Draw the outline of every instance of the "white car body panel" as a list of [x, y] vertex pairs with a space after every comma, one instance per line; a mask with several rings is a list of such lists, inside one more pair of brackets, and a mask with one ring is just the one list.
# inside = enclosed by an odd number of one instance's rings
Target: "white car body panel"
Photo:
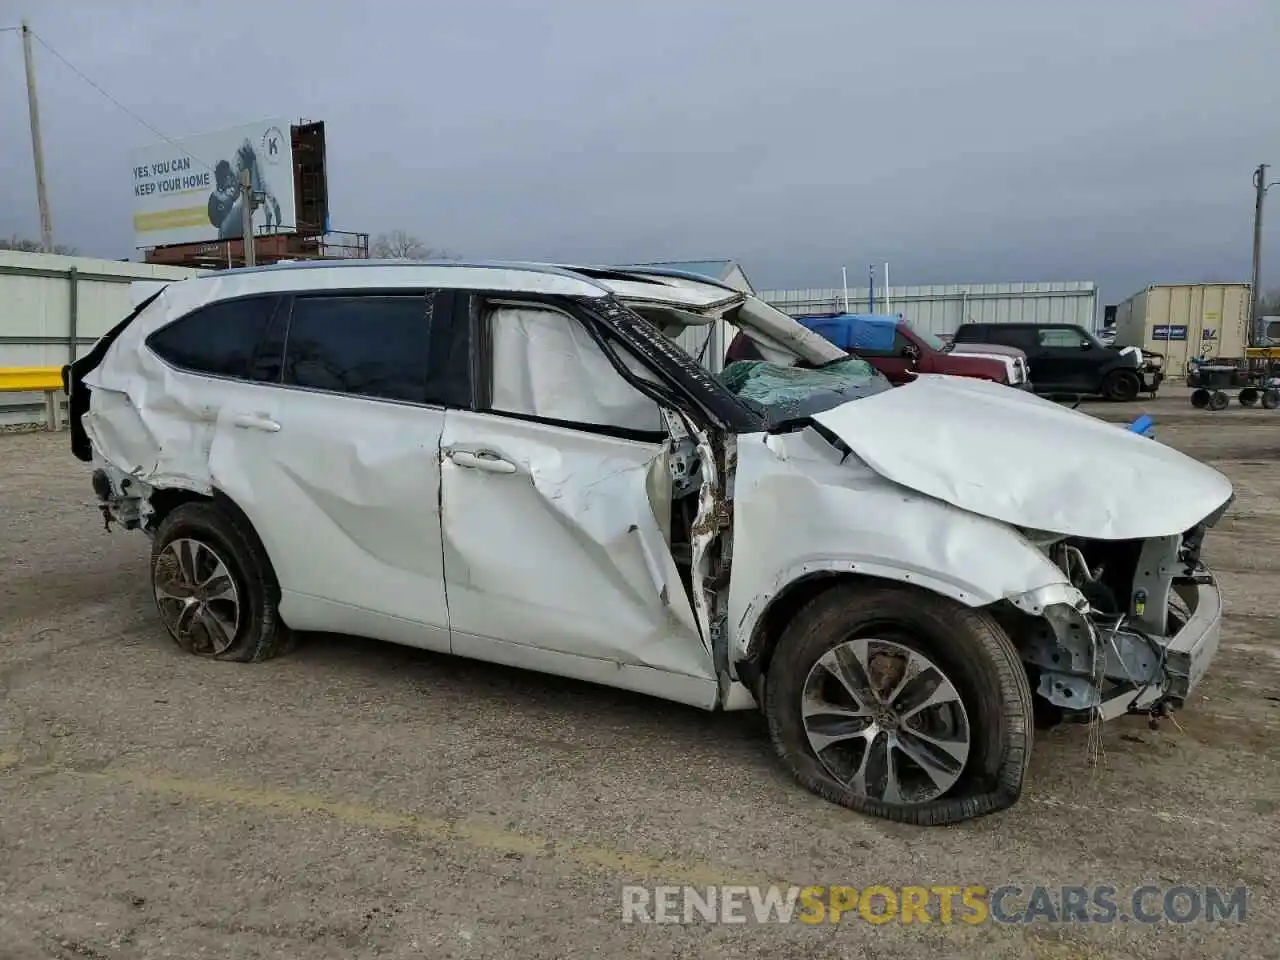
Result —
[[1021, 527], [1102, 540], [1136, 539], [1183, 533], [1228, 501], [1232, 494], [1231, 482], [1221, 473], [1161, 443], [1027, 393], [969, 378], [922, 375], [910, 384], [822, 412], [813, 418], [838, 436], [875, 471], [898, 484], [974, 513]]
[[1001, 363], [1005, 366], [1007, 382], [1011, 385], [1017, 385], [1024, 379], [1022, 370], [1015, 358], [1005, 354], [984, 353], [979, 349], [966, 349], [962, 344], [954, 347], [949, 351], [949, 355], [993, 360]]
[[[1031, 543], [1007, 525], [902, 488], [856, 457], [847, 457], [811, 427], [799, 432], [773, 436], [764, 433], [739, 436], [734, 494], [734, 563], [729, 595], [729, 624], [732, 631], [733, 661], [745, 656], [760, 615], [781, 590], [797, 579], [823, 573], [854, 573], [914, 584], [974, 608], [1059, 585], [1064, 597], [1077, 595], [1060, 569]], [[860, 406], [875, 397], [851, 402]]]
[[[709, 643], [702, 637], [654, 508], [669, 511], [670, 478], [662, 445], [602, 436], [579, 430], [488, 414], [451, 410], [446, 414], [443, 453], [444, 559], [455, 651], [480, 656], [491, 642], [513, 643], [552, 652], [716, 681]], [[457, 464], [453, 454], [489, 452], [515, 469], [501, 473]]]

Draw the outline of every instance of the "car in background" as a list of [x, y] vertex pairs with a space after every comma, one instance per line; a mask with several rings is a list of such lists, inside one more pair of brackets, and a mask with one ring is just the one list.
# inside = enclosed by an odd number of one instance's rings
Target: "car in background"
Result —
[[[819, 334], [839, 348], [868, 362], [896, 386], [910, 382], [921, 374], [943, 374], [991, 381], [1030, 390], [1027, 358], [1020, 349], [994, 344], [967, 344], [961, 347], [913, 327], [897, 315], [851, 314], [845, 313], [796, 317], [797, 322]], [[740, 333], [731, 343], [726, 355], [726, 362], [753, 359], [751, 341]]]
[[957, 329], [953, 341], [958, 344], [999, 343], [1022, 350], [1030, 362], [1030, 378], [1037, 392], [1049, 394], [1098, 395], [1113, 401], [1132, 401], [1144, 392], [1154, 396], [1164, 378], [1163, 358], [1156, 354], [1148, 354], [1136, 347], [1111, 347], [1081, 326], [1068, 324], [1004, 323], [964, 323]]

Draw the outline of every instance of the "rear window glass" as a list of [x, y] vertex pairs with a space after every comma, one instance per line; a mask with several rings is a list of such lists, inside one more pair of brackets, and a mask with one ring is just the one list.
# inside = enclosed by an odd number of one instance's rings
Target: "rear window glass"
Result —
[[418, 294], [410, 296], [387, 295], [302, 298], [295, 301], [286, 339], [284, 384], [363, 397], [422, 403], [429, 401], [427, 383], [433, 297]]
[[193, 312], [152, 334], [147, 341], [150, 348], [171, 365], [193, 372], [249, 379], [251, 359], [278, 303], [277, 296], [246, 298], [212, 303]]

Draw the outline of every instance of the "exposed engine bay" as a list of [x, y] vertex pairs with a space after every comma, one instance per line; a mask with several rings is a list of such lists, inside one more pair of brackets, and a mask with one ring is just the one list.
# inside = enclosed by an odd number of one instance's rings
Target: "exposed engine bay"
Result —
[[1197, 612], [1206, 617], [1214, 611], [1201, 610], [1201, 585], [1212, 585], [1212, 576], [1199, 560], [1208, 521], [1182, 535], [1135, 540], [1106, 541], [1067, 537], [1038, 542], [1088, 603], [1081, 610], [1062, 604], [1046, 608], [1044, 617], [1008, 627], [1017, 639], [1036, 693], [1054, 709], [1045, 711], [1046, 720], [1088, 719], [1100, 712], [1104, 720], [1126, 713], [1149, 713], [1154, 721], [1181, 706], [1195, 677], [1194, 660], [1212, 652], [1180, 649], [1171, 642]]

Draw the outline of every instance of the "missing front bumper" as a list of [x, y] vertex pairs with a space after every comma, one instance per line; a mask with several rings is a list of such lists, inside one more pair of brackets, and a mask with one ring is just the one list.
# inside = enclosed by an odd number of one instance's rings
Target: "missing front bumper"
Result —
[[1181, 604], [1170, 603], [1168, 621], [1173, 631], [1160, 637], [1129, 626], [1103, 622], [1064, 603], [1045, 609], [1044, 627], [1035, 633], [1024, 651], [1024, 659], [1039, 670], [1038, 693], [1051, 703], [1067, 711], [1090, 711], [1107, 721], [1128, 713], [1150, 712], [1163, 707], [1181, 707], [1204, 678], [1219, 647], [1223, 604], [1217, 581], [1206, 571], [1194, 577], [1176, 580], [1172, 589]]

